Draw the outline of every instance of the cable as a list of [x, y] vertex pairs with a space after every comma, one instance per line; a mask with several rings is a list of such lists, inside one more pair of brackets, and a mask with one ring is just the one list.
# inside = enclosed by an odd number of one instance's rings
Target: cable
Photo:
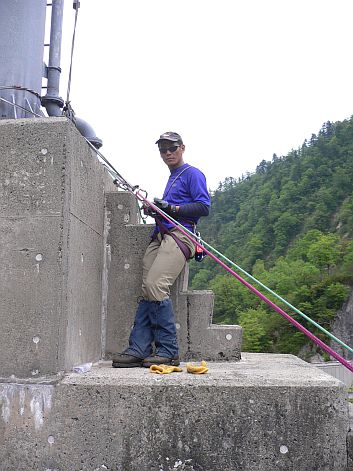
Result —
[[26, 91], [34, 95], [38, 98], [40, 99], [42, 97], [37, 92], [31, 89], [17, 85], [12, 85], [14, 86], [0, 86], [0, 90], [17, 90]]
[[80, 3], [78, 2], [77, 1], [74, 7], [76, 11], [75, 14], [75, 18], [73, 34], [71, 48], [71, 52], [70, 65], [68, 81], [67, 92], [66, 104], [68, 105], [69, 104], [69, 100], [71, 85], [72, 74], [73, 60], [73, 56], [75, 41], [77, 23], [79, 7], [80, 7]]
[[[88, 144], [94, 151], [105, 163], [110, 169], [110, 173], [115, 179], [119, 187], [124, 190], [129, 191], [136, 196], [135, 191], [140, 187], [137, 185], [133, 186], [125, 180], [125, 179], [112, 165], [96, 147], [83, 136], [86, 141]], [[146, 194], [147, 196], [147, 192], [145, 192]], [[143, 191], [145, 190], [140, 190]]]
[[28, 113], [32, 114], [37, 117], [42, 118], [43, 116], [36, 113], [31, 110], [29, 110], [22, 106], [15, 103], [13, 103], [1, 97], [0, 96], [0, 101], [2, 101], [8, 104], [9, 104], [14, 107], [17, 107], [27, 112]]

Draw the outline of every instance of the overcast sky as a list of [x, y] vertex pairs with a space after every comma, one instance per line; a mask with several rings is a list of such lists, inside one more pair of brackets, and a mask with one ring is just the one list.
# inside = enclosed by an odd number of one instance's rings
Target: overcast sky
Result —
[[[163, 163], [154, 143], [162, 132], [173, 130], [181, 133], [186, 146], [185, 161], [200, 168], [206, 175], [209, 187], [213, 190], [228, 176], [236, 178], [249, 171], [253, 172], [261, 160], [271, 160], [273, 154], [284, 155], [317, 132], [325, 121], [343, 120], [353, 115], [353, 2], [349, 0], [192, 0], [81, 0], [78, 18], [70, 99], [77, 115], [87, 121], [103, 141], [101, 151], [128, 181], [148, 191], [150, 198], [161, 196], [169, 170]], [[66, 99], [68, 64], [74, 16], [71, 0], [66, 0], [62, 57], [61, 96]]]

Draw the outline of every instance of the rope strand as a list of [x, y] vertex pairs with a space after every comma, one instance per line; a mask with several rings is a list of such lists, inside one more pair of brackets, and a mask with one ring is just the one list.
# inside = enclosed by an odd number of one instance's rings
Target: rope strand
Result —
[[77, 23], [79, 7], [80, 7], [79, 2], [76, 4], [75, 13], [75, 17], [73, 34], [71, 48], [70, 65], [68, 81], [67, 90], [67, 95], [66, 102], [67, 106], [69, 104], [69, 100], [71, 88], [72, 73], [73, 63], [73, 57], [75, 41]]

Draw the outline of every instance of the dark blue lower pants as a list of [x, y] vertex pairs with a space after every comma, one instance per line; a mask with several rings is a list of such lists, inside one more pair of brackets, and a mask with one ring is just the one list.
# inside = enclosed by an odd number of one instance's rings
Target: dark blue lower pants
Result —
[[140, 302], [135, 317], [134, 326], [129, 339], [129, 347], [123, 352], [141, 358], [145, 358], [149, 356], [153, 353], [153, 343], [154, 343], [156, 355], [168, 358], [173, 358], [178, 356], [178, 345], [175, 322], [171, 299], [167, 299], [162, 301], [150, 301], [144, 300]]

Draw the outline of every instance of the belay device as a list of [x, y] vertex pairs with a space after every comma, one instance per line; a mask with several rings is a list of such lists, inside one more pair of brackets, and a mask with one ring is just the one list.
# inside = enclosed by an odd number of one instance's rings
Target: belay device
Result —
[[204, 250], [202, 243], [200, 232], [195, 232], [195, 236], [197, 241], [199, 245], [196, 245], [195, 251], [195, 255], [194, 257], [197, 262], [201, 262], [206, 256], [207, 254]]

